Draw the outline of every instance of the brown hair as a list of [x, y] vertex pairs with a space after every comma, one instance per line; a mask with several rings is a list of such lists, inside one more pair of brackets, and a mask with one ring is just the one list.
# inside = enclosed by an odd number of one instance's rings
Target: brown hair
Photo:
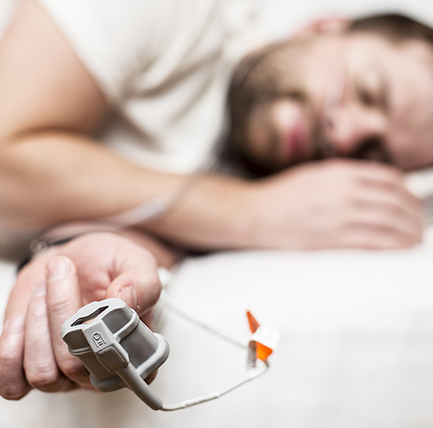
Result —
[[401, 14], [395, 13], [389, 13], [391, 14], [372, 15], [358, 18], [353, 21], [347, 30], [350, 32], [360, 31], [374, 33], [378, 34], [394, 42], [403, 42], [412, 39], [424, 40], [433, 45], [433, 29], [426, 25], [416, 20]]

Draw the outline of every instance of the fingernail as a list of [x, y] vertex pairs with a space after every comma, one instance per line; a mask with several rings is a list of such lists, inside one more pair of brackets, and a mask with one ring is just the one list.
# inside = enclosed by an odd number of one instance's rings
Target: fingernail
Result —
[[53, 279], [61, 279], [66, 277], [71, 271], [71, 263], [67, 258], [60, 256], [54, 258], [49, 261], [46, 267], [46, 271], [48, 278]]
[[132, 286], [128, 286], [121, 289], [118, 294], [118, 297], [125, 301], [131, 308], [136, 309], [137, 305], [137, 295], [135, 290]]
[[4, 329], [6, 331], [9, 333], [16, 334], [22, 333], [24, 331], [25, 323], [25, 315], [23, 314], [14, 314], [10, 319], [6, 321]]
[[39, 281], [41, 282], [36, 283], [33, 289], [32, 294], [34, 296], [42, 296], [46, 295], [46, 285], [44, 281]]

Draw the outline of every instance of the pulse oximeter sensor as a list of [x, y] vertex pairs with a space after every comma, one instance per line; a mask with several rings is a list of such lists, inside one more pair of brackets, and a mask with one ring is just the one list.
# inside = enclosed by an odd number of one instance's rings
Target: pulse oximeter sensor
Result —
[[68, 347], [69, 352], [74, 356], [78, 357], [89, 372], [92, 384], [100, 391], [107, 392], [129, 387], [142, 401], [154, 410], [172, 411], [185, 408], [216, 399], [266, 372], [269, 367], [268, 358], [276, 347], [279, 339], [279, 332], [272, 328], [260, 325], [251, 314], [247, 313], [250, 328], [252, 333], [248, 345], [239, 342], [220, 330], [183, 312], [170, 299], [164, 291], [162, 300], [165, 306], [182, 316], [231, 342], [246, 348], [248, 352], [246, 376], [242, 381], [223, 391], [192, 399], [173, 405], [165, 405], [144, 380], [165, 362], [169, 354], [169, 345], [163, 336], [150, 330], [139, 318], [138, 314], [121, 299], [113, 298], [91, 303], [83, 307], [63, 324], [61, 334]]

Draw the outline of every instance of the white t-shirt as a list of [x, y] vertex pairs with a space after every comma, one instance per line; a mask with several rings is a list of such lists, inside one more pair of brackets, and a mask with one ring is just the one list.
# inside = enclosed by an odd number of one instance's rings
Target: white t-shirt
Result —
[[13, 16], [14, 11], [18, 3], [18, 0], [0, 0], [0, 37], [4, 35], [3, 34], [6, 30], [9, 24], [10, 20]]
[[100, 137], [110, 147], [135, 163], [155, 169], [184, 173], [191, 172], [206, 161], [223, 125], [225, 98], [230, 75], [236, 62], [248, 51], [264, 42], [253, 0], [37, 0], [55, 21], [98, 84], [117, 113]]

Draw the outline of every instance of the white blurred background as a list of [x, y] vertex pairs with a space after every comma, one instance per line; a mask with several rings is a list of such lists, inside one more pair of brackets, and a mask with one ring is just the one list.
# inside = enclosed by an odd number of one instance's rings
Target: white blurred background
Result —
[[[127, 390], [105, 395], [82, 392], [50, 395], [33, 392], [21, 402], [8, 402], [0, 398], [0, 428], [139, 428], [213, 428], [231, 427], [247, 428], [427, 428], [433, 426], [433, 234], [431, 229], [426, 235], [426, 242], [417, 248], [402, 252], [328, 251], [310, 253], [292, 252], [246, 252], [215, 255], [190, 260], [182, 267], [170, 292], [188, 310], [242, 336], [247, 334], [244, 309], [251, 309], [261, 322], [273, 325], [282, 331], [281, 345], [272, 362], [273, 367], [266, 376], [217, 401], [177, 413], [167, 414], [151, 412]], [[243, 368], [245, 355], [170, 314], [162, 330], [172, 346], [172, 354], [167, 364], [161, 368], [154, 387], [165, 401], [172, 402], [209, 392], [232, 383]], [[297, 0], [260, 0], [259, 5], [265, 26], [277, 38], [289, 34], [310, 20], [325, 14], [354, 14], [388, 10], [403, 11], [433, 24], [433, 2], [426, 0], [389, 1], [379, 0]], [[13, 264], [4, 261], [0, 266], [0, 309], [5, 303], [13, 278]], [[0, 24], [7, 21], [5, 12], [14, 0], [0, 0]]]
[[280, 0], [258, 0], [259, 6], [265, 25], [275, 37], [283, 37], [311, 19], [325, 15], [332, 14], [341, 14], [351, 16], [362, 14], [369, 14], [374, 12], [395, 11], [399, 11], [413, 16], [428, 23], [433, 23], [433, 2], [430, 0], [402, 0], [398, 1], [388, 0], [305, 0], [298, 1]]

